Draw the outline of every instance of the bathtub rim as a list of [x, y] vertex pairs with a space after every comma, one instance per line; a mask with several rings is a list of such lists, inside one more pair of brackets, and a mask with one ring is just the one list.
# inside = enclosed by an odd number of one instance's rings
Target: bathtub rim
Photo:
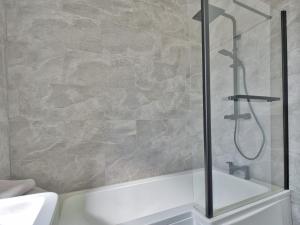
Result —
[[[182, 176], [195, 173], [195, 172], [204, 171], [204, 168], [198, 168], [200, 169], [188, 170], [184, 171], [170, 174], [160, 175], [152, 177], [145, 178], [119, 183], [102, 186], [88, 189], [84, 189], [82, 190], [59, 194], [58, 197], [57, 209], [54, 217], [54, 225], [59, 224], [59, 222], [64, 204], [64, 202], [73, 197], [84, 194], [91, 193], [100, 192], [98, 191], [114, 190], [138, 185], [145, 184], [157, 181], [175, 178], [175, 177]], [[203, 209], [196, 209], [201, 212], [199, 213], [204, 213]], [[219, 171], [217, 171], [223, 173], [225, 172]]]
[[[170, 174], [160, 175], [152, 177], [144, 178], [131, 181], [127, 181], [119, 183], [106, 185], [103, 186], [86, 189], [59, 194], [60, 201], [64, 201], [68, 199], [77, 195], [88, 193], [93, 193], [101, 191], [112, 190], [116, 190], [122, 188], [144, 184], [162, 180], [171, 179], [178, 176], [182, 176], [195, 173], [195, 172], [200, 171], [204, 171], [204, 168], [199, 169], [195, 170], [188, 170], [180, 172]], [[219, 171], [217, 171], [223, 173], [225, 172]], [[213, 170], [216, 171], [218, 170]]]
[[[273, 188], [268, 191], [268, 192], [254, 196], [233, 204], [220, 208], [214, 209], [214, 217], [216, 217], [227, 213], [237, 209], [242, 208], [245, 206], [258, 202], [261, 200], [267, 199], [271, 197], [276, 196], [281, 193], [290, 190], [286, 190], [283, 188], [276, 187], [276, 189]], [[197, 209], [197, 206], [196, 207]]]
[[[152, 177], [131, 181], [109, 185], [88, 189], [81, 190], [72, 192], [66, 193], [59, 195], [59, 201], [57, 213], [56, 217], [58, 221], [59, 220], [63, 208], [64, 202], [70, 198], [80, 195], [85, 194], [91, 194], [108, 190], [110, 191], [133, 186], [164, 180], [172, 179], [179, 176], [192, 175], [200, 172], [204, 172], [204, 168], [198, 168], [200, 169], [189, 170], [181, 172], [170, 174], [163, 175]], [[216, 209], [214, 215], [213, 219], [225, 214], [230, 213], [233, 211], [242, 209], [242, 208], [252, 204], [261, 201], [259, 200], [264, 200], [275, 195], [279, 193], [280, 194], [283, 190], [281, 189], [275, 192], [270, 188], [269, 184], [264, 185], [260, 182], [256, 182], [253, 179], [252, 182], [265, 187], [269, 189], [268, 192], [246, 199], [241, 202], [238, 202], [232, 205], [229, 205], [225, 207]], [[217, 168], [212, 171], [226, 176], [230, 176], [230, 179], [235, 179], [241, 182], [251, 182], [229, 174], [223, 171], [218, 170]], [[195, 209], [202, 215], [205, 217], [205, 208], [200, 206], [196, 205], [198, 203], [191, 203]]]
[[[195, 208], [193, 204], [184, 205], [158, 213], [141, 218], [131, 221], [126, 222], [121, 224], [116, 225], [133, 225], [150, 224], [169, 219], [169, 218], [177, 216], [181, 214], [188, 213], [193, 213], [197, 219], [197, 221], [206, 225], [217, 225], [230, 224], [230, 221], [249, 216], [254, 214], [261, 209], [267, 208], [267, 207], [275, 204], [279, 204], [283, 201], [290, 201], [290, 190], [284, 190], [265, 198], [241, 207], [232, 210], [224, 213], [220, 215], [215, 216], [211, 218], [207, 218], [204, 214], [200, 212]], [[287, 215], [290, 220], [291, 222], [291, 215]], [[287, 210], [291, 213], [290, 209]]]
[[[145, 178], [135, 180], [131, 181], [127, 181], [119, 183], [105, 185], [103, 186], [86, 189], [75, 191], [59, 194], [60, 199], [65, 200], [71, 197], [81, 194], [87, 193], [92, 193], [100, 191], [113, 190], [144, 184], [162, 180], [171, 179], [175, 177], [198, 173], [199, 172], [204, 172], [204, 168], [201, 168], [197, 169], [187, 170], [185, 171], [168, 174], [161, 175]], [[274, 185], [272, 185], [258, 181], [254, 179], [248, 180], [243, 179], [225, 172], [216, 168], [213, 168], [213, 172], [221, 174], [230, 177], [230, 179], [237, 180], [240, 182], [246, 183], [251, 182], [261, 186], [263, 186], [269, 189], [270, 190], [274, 188], [272, 187], [277, 187]], [[271, 189], [270, 188], [271, 185]]]
[[261, 200], [254, 201], [248, 204], [231, 210], [226, 212], [222, 212], [222, 214], [217, 215], [211, 219], [210, 220], [213, 224], [214, 225], [220, 225], [227, 221], [228, 220], [234, 218], [236, 218], [252, 211], [254, 211], [263, 207], [271, 204], [275, 204], [278, 202], [286, 200], [290, 200], [290, 190], [287, 190], [283, 189], [277, 193], [270, 193], [270, 196], [263, 198], [259, 199]]

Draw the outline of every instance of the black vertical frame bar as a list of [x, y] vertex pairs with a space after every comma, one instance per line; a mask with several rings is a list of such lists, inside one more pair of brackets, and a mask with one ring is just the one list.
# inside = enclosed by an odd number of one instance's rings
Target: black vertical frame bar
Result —
[[209, 28], [209, 5], [208, 0], [201, 0], [202, 20], [202, 68], [203, 72], [202, 76], [203, 82], [203, 125], [204, 131], [203, 129], [204, 139], [204, 153], [205, 175], [205, 185], [206, 203], [205, 201], [206, 207], [206, 215], [209, 219], [213, 217], [213, 200], [212, 163], [211, 138], [211, 113], [210, 90], [210, 51]]
[[288, 190], [289, 188], [289, 127], [288, 122], [289, 124], [288, 113], [288, 60], [287, 39], [287, 15], [286, 11], [281, 11], [281, 19], [282, 51], [282, 81], [283, 103], [283, 127], [284, 159], [284, 189]]

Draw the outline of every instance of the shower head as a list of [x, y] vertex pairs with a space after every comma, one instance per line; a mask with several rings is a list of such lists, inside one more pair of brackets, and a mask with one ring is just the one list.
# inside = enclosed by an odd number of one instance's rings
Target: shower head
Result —
[[233, 58], [233, 53], [225, 49], [223, 49], [218, 52], [219, 54]]
[[[211, 5], [209, 5], [209, 23], [216, 19], [219, 16], [224, 14], [225, 12], [225, 10], [221, 8]], [[202, 22], [202, 11], [200, 10], [194, 17], [193, 15], [193, 19], [198, 21]]]
[[243, 66], [243, 64], [241, 60], [236, 56], [236, 57], [233, 56], [235, 55], [231, 52], [225, 49], [221, 49], [223, 50], [218, 51], [218, 53], [224, 56], [229, 57], [236, 63], [232, 63], [234, 64], [229, 67], [233, 67], [233, 68], [238, 65]]

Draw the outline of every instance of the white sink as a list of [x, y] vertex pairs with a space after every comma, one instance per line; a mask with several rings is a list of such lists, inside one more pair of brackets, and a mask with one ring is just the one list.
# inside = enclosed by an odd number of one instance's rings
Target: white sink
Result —
[[0, 200], [0, 225], [50, 225], [55, 209], [57, 201], [57, 194], [47, 192], [49, 193], [44, 193], [29, 195], [10, 198]]

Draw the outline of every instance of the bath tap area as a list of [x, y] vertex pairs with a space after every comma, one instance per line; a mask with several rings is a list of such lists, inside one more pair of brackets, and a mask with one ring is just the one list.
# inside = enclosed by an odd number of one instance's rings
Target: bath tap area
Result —
[[8, 0], [0, 0], [0, 225], [292, 225], [300, 225], [300, 133], [298, 125], [300, 121], [300, 59], [300, 2], [296, 0]]

